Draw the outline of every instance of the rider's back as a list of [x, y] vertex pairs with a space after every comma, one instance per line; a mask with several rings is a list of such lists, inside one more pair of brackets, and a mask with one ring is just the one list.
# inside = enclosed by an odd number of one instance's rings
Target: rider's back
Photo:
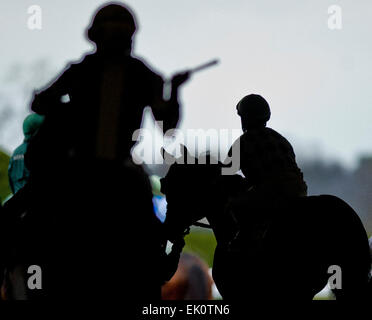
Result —
[[303, 175], [296, 162], [295, 154], [291, 145], [281, 134], [270, 128], [265, 127], [248, 130], [239, 138], [240, 148], [240, 164], [241, 170], [251, 185], [267, 193], [289, 195], [287, 196], [305, 195], [307, 190], [306, 184], [303, 179]]

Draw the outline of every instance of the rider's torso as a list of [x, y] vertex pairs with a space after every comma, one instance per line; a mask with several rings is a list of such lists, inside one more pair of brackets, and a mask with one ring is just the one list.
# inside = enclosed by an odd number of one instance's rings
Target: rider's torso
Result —
[[306, 195], [307, 189], [301, 170], [298, 168], [292, 146], [285, 138], [275, 131], [270, 128], [263, 128], [259, 130], [253, 130], [245, 132], [240, 138], [241, 165], [241, 170], [252, 186], [262, 193], [271, 194], [282, 194], [286, 196], [295, 196]]
[[62, 76], [66, 78], [66, 84], [71, 103], [71, 108], [66, 123], [76, 123], [75, 138], [76, 148], [83, 154], [110, 159], [117, 157], [125, 158], [129, 153], [135, 142], [131, 140], [133, 132], [141, 127], [142, 117], [144, 108], [152, 103], [158, 93], [156, 88], [162, 86], [162, 78], [153, 72], [142, 62], [132, 57], [128, 57], [120, 61], [106, 62], [94, 55], [89, 55], [80, 63], [71, 65]]

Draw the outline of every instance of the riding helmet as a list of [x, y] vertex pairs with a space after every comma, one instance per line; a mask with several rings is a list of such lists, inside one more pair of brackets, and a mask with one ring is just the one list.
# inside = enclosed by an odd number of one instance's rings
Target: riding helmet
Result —
[[270, 119], [271, 113], [269, 105], [265, 99], [261, 96], [256, 94], [251, 94], [246, 96], [240, 100], [236, 107], [237, 109], [238, 115], [252, 123], [255, 122], [266, 122]]

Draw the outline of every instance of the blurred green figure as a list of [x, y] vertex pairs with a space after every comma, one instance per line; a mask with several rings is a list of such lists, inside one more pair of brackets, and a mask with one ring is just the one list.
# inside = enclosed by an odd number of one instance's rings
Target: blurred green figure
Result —
[[9, 162], [8, 173], [9, 179], [9, 183], [12, 193], [14, 194], [23, 187], [26, 183], [29, 177], [29, 171], [25, 165], [24, 160], [24, 156], [27, 150], [28, 145], [30, 140], [35, 134], [44, 120], [44, 116], [36, 114], [29, 114], [25, 119], [23, 123], [24, 140], [22, 144], [16, 148], [11, 157]]

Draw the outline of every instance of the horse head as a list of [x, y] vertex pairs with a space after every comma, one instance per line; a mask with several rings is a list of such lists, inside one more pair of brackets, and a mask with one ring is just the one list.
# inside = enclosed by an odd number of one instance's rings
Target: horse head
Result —
[[167, 201], [167, 217], [165, 223], [167, 230], [173, 235], [182, 233], [195, 222], [205, 217], [210, 209], [212, 197], [214, 193], [214, 185], [221, 172], [221, 168], [222, 164], [219, 162], [208, 153], [198, 157], [194, 157], [190, 154], [185, 146], [181, 146], [181, 156], [176, 158], [168, 153], [163, 149], [162, 152], [163, 157], [168, 163], [172, 163], [165, 178], [161, 179], [161, 191], [166, 195]]

